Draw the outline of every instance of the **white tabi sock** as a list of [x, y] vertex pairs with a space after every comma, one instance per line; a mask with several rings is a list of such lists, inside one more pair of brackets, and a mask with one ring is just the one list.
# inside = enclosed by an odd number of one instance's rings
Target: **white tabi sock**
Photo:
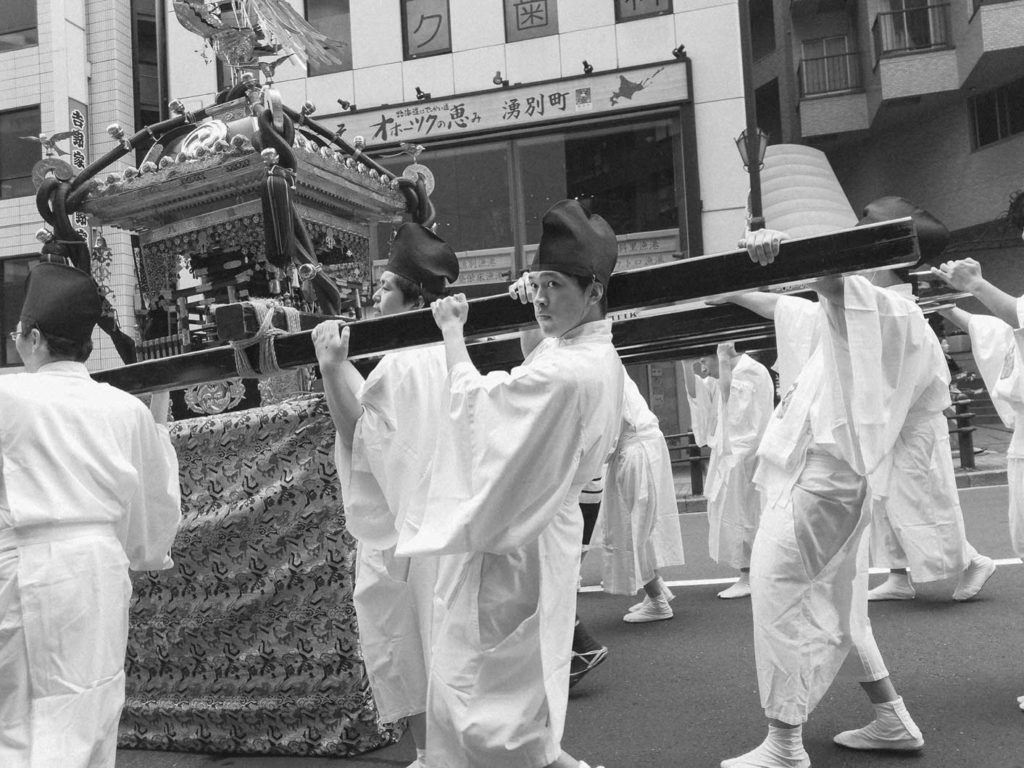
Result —
[[892, 750], [919, 750], [924, 744], [922, 733], [911, 717], [901, 697], [892, 701], [873, 705], [876, 717], [872, 722], [862, 728], [838, 734], [834, 739], [836, 743], [849, 748], [867, 750], [875, 749]]
[[740, 756], [722, 761], [721, 768], [810, 768], [810, 761], [802, 742], [802, 725], [789, 728], [782, 728], [770, 724], [768, 735], [764, 742], [753, 750]]

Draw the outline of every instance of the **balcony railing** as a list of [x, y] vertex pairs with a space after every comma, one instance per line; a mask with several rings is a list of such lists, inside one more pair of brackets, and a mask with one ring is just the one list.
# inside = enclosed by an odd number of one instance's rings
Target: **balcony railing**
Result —
[[808, 96], [841, 92], [862, 89], [862, 80], [858, 52], [803, 59], [798, 70], [798, 75], [802, 96]]
[[880, 57], [895, 53], [921, 51], [950, 45], [949, 3], [941, 3], [906, 10], [878, 13], [872, 28], [874, 40], [876, 63]]

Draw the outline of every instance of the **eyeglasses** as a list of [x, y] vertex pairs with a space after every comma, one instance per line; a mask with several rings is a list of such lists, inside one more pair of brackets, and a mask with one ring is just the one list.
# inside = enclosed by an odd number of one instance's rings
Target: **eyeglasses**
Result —
[[22, 335], [22, 331], [17, 330], [15, 331], [9, 332], [9, 336], [12, 341], [16, 342], [19, 336]]

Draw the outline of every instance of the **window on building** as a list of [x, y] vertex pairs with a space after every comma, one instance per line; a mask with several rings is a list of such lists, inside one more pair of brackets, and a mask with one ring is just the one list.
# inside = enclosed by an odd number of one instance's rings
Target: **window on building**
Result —
[[404, 57], [407, 60], [451, 52], [450, 16], [448, 0], [402, 0], [402, 22]]
[[39, 260], [39, 254], [0, 259], [0, 328], [3, 344], [0, 344], [0, 367], [21, 366], [22, 362], [17, 353], [15, 342], [10, 338], [10, 333], [16, 330], [24, 297], [24, 284], [29, 271]]
[[519, 141], [518, 149], [526, 243], [536, 243], [540, 240], [542, 215], [554, 203], [563, 198], [575, 198], [588, 202], [591, 211], [604, 217], [618, 235], [679, 227], [679, 192], [676, 182], [676, 159], [681, 156], [678, 126], [669, 119], [644, 123], [569, 131]]
[[[132, 132], [161, 121], [165, 108], [165, 88], [162, 82], [162, 58], [156, 16], [156, 0], [132, 0], [132, 37], [135, 121]], [[136, 160], [140, 163], [154, 141], [150, 137], [138, 144], [136, 148]]]
[[759, 59], [776, 49], [774, 14], [773, 4], [772, 0], [750, 0], [751, 53], [754, 60]]
[[[436, 212], [437, 231], [463, 256], [463, 289], [472, 289], [473, 282], [495, 284], [508, 278], [512, 267], [525, 267], [540, 237], [542, 216], [558, 199], [577, 198], [607, 220], [621, 239], [646, 233], [680, 232], [680, 242], [686, 243], [681, 131], [678, 120], [667, 117], [639, 120], [629, 124], [609, 123], [477, 144], [430, 147], [418, 160], [430, 168], [437, 183], [431, 196]], [[398, 174], [411, 160], [407, 156], [380, 160]], [[492, 271], [478, 280], [469, 276], [476, 269]], [[671, 250], [686, 250], [677, 243]]]
[[0, 0], [0, 53], [36, 45], [38, 44], [37, 16], [37, 5], [36, 0]]
[[539, 37], [558, 34], [557, 0], [504, 0], [505, 42], [512, 42]]
[[41, 130], [40, 111], [37, 107], [0, 112], [0, 198], [4, 199], [35, 194], [35, 189], [31, 176], [33, 165], [41, 159], [41, 150], [39, 145], [25, 141], [20, 138], [38, 136]]
[[784, 141], [783, 132], [779, 80], [776, 78], [755, 89], [755, 98], [757, 125], [769, 134], [769, 144], [777, 144]]
[[672, 0], [615, 0], [615, 19], [617, 23], [666, 14], [671, 14], [673, 10]]
[[950, 43], [949, 4], [935, 2], [931, 0], [889, 0], [889, 10], [878, 13], [872, 27], [876, 59], [884, 55], [896, 52], [919, 50], [945, 46]]
[[310, 60], [308, 68], [309, 77], [344, 71], [352, 70], [352, 45], [350, 11], [350, 0], [306, 0], [306, 18], [313, 27], [335, 42], [344, 43], [343, 50], [333, 50], [342, 60], [342, 64], [332, 65], [319, 64]]
[[849, 51], [849, 39], [845, 34], [803, 41], [800, 74], [800, 87], [803, 95], [809, 95], [847, 91], [861, 86], [859, 61], [857, 53]]
[[970, 99], [969, 104], [972, 127], [973, 147], [978, 148], [1024, 132], [1024, 78], [1015, 81]]

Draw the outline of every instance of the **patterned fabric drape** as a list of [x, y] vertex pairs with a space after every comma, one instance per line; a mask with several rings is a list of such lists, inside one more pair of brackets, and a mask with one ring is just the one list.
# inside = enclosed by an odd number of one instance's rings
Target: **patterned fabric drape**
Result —
[[130, 637], [126, 661], [127, 697], [118, 739], [121, 747], [226, 753], [352, 755], [391, 743], [401, 736], [402, 726], [379, 724], [358, 647], [356, 621], [352, 605], [354, 542], [347, 532], [333, 460], [333, 426], [322, 397], [308, 396], [260, 408], [171, 423], [171, 433], [179, 457], [184, 519], [173, 549], [174, 569], [134, 574]]

